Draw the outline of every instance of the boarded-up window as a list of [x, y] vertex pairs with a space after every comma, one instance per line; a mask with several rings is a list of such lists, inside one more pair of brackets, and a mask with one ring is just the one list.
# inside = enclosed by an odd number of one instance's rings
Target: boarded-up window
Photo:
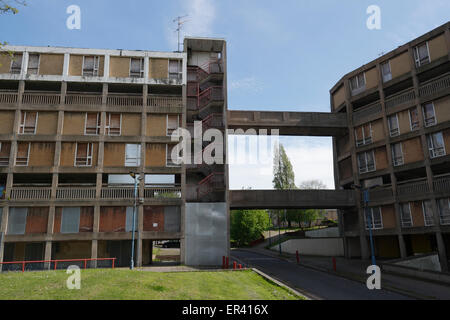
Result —
[[122, 118], [121, 114], [115, 113], [108, 113], [106, 117], [105, 132], [106, 135], [115, 136], [120, 136], [121, 134], [121, 126]]
[[27, 220], [25, 234], [42, 234], [47, 232], [48, 221], [48, 217], [49, 207], [31, 207], [27, 209]]
[[8, 142], [0, 142], [0, 167], [3, 166], [7, 166], [9, 165], [9, 161], [11, 144]]
[[169, 79], [177, 80], [181, 80], [182, 78], [182, 60], [169, 60]]
[[372, 137], [372, 130], [371, 123], [365, 125], [363, 125], [355, 129], [356, 145], [360, 146], [372, 143], [373, 142]]
[[144, 76], [144, 59], [142, 58], [131, 58], [130, 65], [130, 77], [134, 77], [141, 78]]
[[181, 218], [180, 207], [172, 206], [168, 206], [164, 208], [164, 231], [169, 232], [180, 232]]
[[39, 66], [40, 55], [38, 54], [30, 54], [29, 56], [28, 65], [27, 74], [31, 75], [32, 74], [38, 74]]
[[167, 118], [167, 135], [170, 136], [171, 136], [173, 132], [179, 128], [179, 124], [180, 118], [179, 120], [179, 115], [168, 115]]
[[18, 143], [17, 148], [16, 162], [16, 166], [28, 166], [29, 156], [29, 154], [31, 143]]
[[7, 234], [12, 235], [18, 235], [25, 234], [26, 223], [28, 208], [10, 208], [9, 212]]
[[135, 167], [140, 166], [141, 154], [141, 145], [137, 144], [126, 144], [125, 161], [125, 166], [130, 167]]
[[21, 73], [22, 59], [22, 54], [16, 54], [16, 52], [13, 56], [11, 63], [10, 73], [13, 74], [19, 74]]
[[[126, 222], [125, 231], [127, 232], [131, 232], [133, 229], [133, 217], [134, 207], [127, 207], [126, 210]], [[136, 209], [134, 224], [134, 229], [136, 232], [137, 228], [138, 214]]]
[[410, 122], [411, 131], [417, 130], [419, 127], [419, 122], [418, 111], [416, 107], [409, 110]]
[[77, 143], [76, 152], [75, 162], [75, 166], [82, 166], [80, 167], [87, 166], [92, 166], [92, 165], [93, 143]]
[[85, 134], [88, 135], [98, 135], [100, 132], [101, 120], [100, 113], [86, 113], [85, 128]]
[[83, 59], [83, 70], [82, 75], [85, 76], [98, 76], [99, 65], [100, 57], [98, 56], [84, 56]]
[[125, 232], [126, 216], [126, 207], [101, 207], [100, 216], [99, 232]]
[[63, 233], [78, 233], [79, 231], [80, 219], [80, 208], [78, 207], [64, 207], [62, 211], [61, 225], [61, 229], [60, 232]]
[[19, 128], [19, 134], [35, 134], [36, 132], [37, 123], [38, 117], [38, 112], [21, 112], [21, 120]]

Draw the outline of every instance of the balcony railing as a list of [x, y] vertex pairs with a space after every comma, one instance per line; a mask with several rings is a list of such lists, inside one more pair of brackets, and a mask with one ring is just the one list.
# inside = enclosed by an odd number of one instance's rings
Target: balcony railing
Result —
[[80, 94], [67, 94], [65, 98], [65, 104], [70, 105], [79, 105], [92, 106], [101, 105], [102, 103], [102, 95], [96, 95], [90, 94], [92, 95]]
[[156, 188], [152, 187], [150, 188], [145, 188], [144, 191], [144, 197], [148, 199], [154, 199], [152, 198], [161, 199], [180, 199], [181, 197], [181, 187], [168, 187]]
[[206, 131], [207, 129], [214, 128], [223, 128], [224, 126], [223, 119], [223, 115], [218, 113], [213, 113], [204, 119], [202, 122], [203, 131]]
[[198, 198], [200, 198], [210, 193], [215, 191], [224, 190], [225, 188], [224, 173], [220, 172], [214, 172], [204, 179], [199, 182], [198, 184], [197, 195], [198, 193]]
[[381, 113], [382, 108], [380, 103], [378, 102], [374, 102], [376, 103], [371, 104], [360, 109], [359, 109], [353, 113], [353, 120], [356, 124], [357, 123], [371, 116], [376, 114]]
[[104, 199], [134, 199], [135, 197], [135, 188], [133, 187], [103, 187], [101, 190], [101, 198]]
[[61, 97], [61, 93], [46, 93], [38, 92], [40, 93], [35, 92], [31, 93], [32, 92], [26, 92], [23, 94], [22, 103], [25, 104], [29, 104], [50, 105], [56, 105], [60, 104]]
[[94, 187], [76, 187], [70, 186], [72, 187], [59, 187], [56, 192], [56, 198], [59, 199], [75, 199], [73, 200], [82, 199], [95, 199], [96, 197], [96, 188]]
[[421, 85], [419, 89], [419, 93], [420, 97], [428, 96], [450, 88], [450, 74], [446, 74], [440, 78], [431, 80]]
[[182, 107], [182, 97], [176, 96], [158, 96], [154, 95], [156, 96], [148, 96], [147, 101], [147, 106], [152, 107], [161, 107], [165, 108], [174, 107]]
[[45, 200], [51, 198], [51, 188], [49, 187], [13, 187], [11, 190], [11, 199], [18, 200], [39, 199]]
[[450, 176], [446, 177], [435, 178], [435, 179], [433, 182], [434, 191], [437, 192], [446, 192], [450, 193]]
[[17, 103], [18, 99], [18, 93], [16, 92], [10, 92], [2, 91], [4, 92], [0, 92], [0, 104], [13, 104]]
[[408, 89], [400, 93], [386, 99], [385, 104], [386, 108], [391, 108], [414, 100], [415, 96], [414, 89]]
[[[370, 190], [369, 193], [369, 201], [373, 202], [374, 201], [380, 201], [388, 199], [393, 197], [393, 192], [391, 186], [384, 186], [386, 187], [382, 187]], [[362, 197], [361, 201], [364, 201], [363, 194]]]
[[398, 195], [410, 195], [425, 194], [430, 192], [430, 189], [427, 181], [417, 181], [419, 182], [399, 183], [397, 187], [397, 191]]
[[133, 106], [142, 107], [143, 105], [143, 100], [142, 96], [119, 95], [108, 95], [107, 100], [107, 104], [112, 106], [116, 106], [135, 107]]

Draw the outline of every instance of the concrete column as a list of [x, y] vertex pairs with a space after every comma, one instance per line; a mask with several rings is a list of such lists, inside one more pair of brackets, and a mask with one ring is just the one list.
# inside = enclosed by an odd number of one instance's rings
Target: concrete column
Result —
[[[98, 255], [98, 240], [94, 239], [91, 244], [91, 259], [97, 259]], [[91, 261], [91, 268], [97, 268], [97, 261], [95, 260], [93, 261]]]
[[[52, 259], [52, 241], [46, 241], [45, 243], [44, 260], [46, 260], [47, 261]], [[49, 262], [45, 262], [44, 265], [44, 269], [50, 269], [51, 265], [51, 263]]]
[[[183, 264], [185, 263], [185, 225], [186, 203], [186, 194], [187, 190], [186, 179], [186, 165], [183, 161], [181, 168], [181, 203], [180, 213], [181, 217], [180, 222], [180, 232], [181, 236], [180, 243], [180, 263]], [[187, 89], [185, 83], [182, 88], [182, 103], [183, 107], [182, 122], [182, 127], [187, 129]], [[188, 59], [183, 59], [183, 79], [185, 79], [187, 70], [186, 61]], [[227, 135], [225, 130], [225, 143], [227, 140]]]
[[70, 55], [69, 53], [65, 53], [64, 55], [63, 70], [63, 74], [62, 76], [65, 81], [69, 75], [69, 69]]
[[398, 234], [398, 238], [400, 253], [401, 258], [403, 259], [407, 257], [406, 247], [403, 234]]
[[[4, 254], [4, 236], [6, 235], [8, 222], [9, 211], [9, 207], [6, 206], [2, 208], [2, 213], [0, 227], [0, 263], [3, 262]], [[2, 271], [2, 267], [0, 265], [0, 272]]]
[[28, 66], [29, 60], [29, 53], [30, 52], [27, 51], [23, 52], [22, 59], [21, 72], [20, 76], [22, 79], [26, 77], [27, 73]]
[[447, 257], [445, 245], [442, 234], [441, 232], [436, 232], [436, 237], [438, 249], [438, 253], [442, 272], [448, 272], [449, 270], [448, 261], [448, 257]]
[[136, 248], [136, 266], [138, 267], [142, 267], [143, 258], [142, 253], [142, 248], [143, 244], [142, 240], [143, 224], [143, 213], [144, 209], [143, 205], [139, 205], [138, 208], [138, 224]]
[[110, 69], [110, 55], [106, 54], [104, 60], [104, 72], [103, 81], [107, 81], [108, 77], [109, 77]]

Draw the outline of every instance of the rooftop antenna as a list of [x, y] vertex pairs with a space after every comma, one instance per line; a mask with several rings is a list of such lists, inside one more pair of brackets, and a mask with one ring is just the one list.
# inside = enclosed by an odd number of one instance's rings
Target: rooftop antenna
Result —
[[177, 22], [177, 27], [175, 31], [176, 32], [178, 33], [178, 43], [177, 41], [178, 47], [178, 52], [180, 52], [180, 44], [181, 46], [180, 39], [180, 31], [182, 30], [183, 24], [184, 24], [190, 20], [181, 20], [187, 17], [189, 16], [187, 15], [183, 16], [179, 16], [174, 19], [173, 22]]

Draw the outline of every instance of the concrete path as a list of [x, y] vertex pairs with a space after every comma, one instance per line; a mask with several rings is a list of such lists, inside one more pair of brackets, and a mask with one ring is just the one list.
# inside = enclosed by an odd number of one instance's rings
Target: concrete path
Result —
[[[446, 300], [450, 299], [450, 286], [409, 277], [405, 277], [386, 273], [382, 273], [381, 283], [382, 288], [418, 299], [435, 299]], [[362, 260], [340, 258], [336, 258], [337, 272], [334, 272], [331, 257], [305, 256], [300, 255], [300, 265], [308, 268], [333, 274], [365, 284], [367, 277], [366, 270], [370, 262]], [[247, 249], [268, 256], [280, 258], [278, 252], [257, 248]], [[283, 254], [282, 259], [296, 265], [296, 259], [295, 255]]]
[[277, 257], [261, 253], [256, 250], [232, 250], [232, 258], [237, 259], [253, 267], [257, 268], [278, 280], [285, 283], [301, 293], [312, 299], [352, 300], [399, 300], [410, 299], [409, 297], [386, 290], [368, 290], [365, 284], [334, 275], [295, 264], [284, 259]]

